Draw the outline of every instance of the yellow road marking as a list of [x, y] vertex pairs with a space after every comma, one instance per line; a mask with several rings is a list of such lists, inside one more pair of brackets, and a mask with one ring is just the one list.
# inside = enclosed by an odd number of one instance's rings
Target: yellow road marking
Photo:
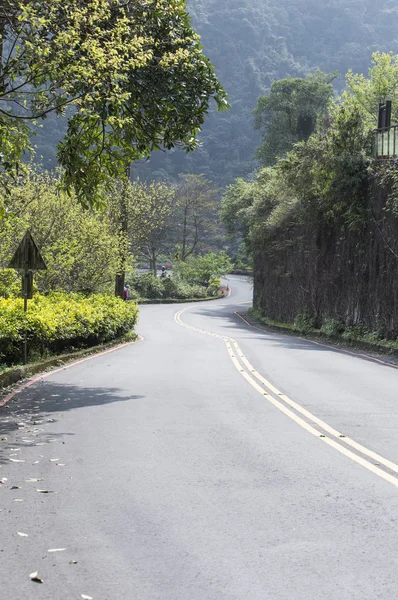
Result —
[[[226, 344], [229, 356], [235, 367], [250, 385], [272, 404], [297, 424], [320, 440], [363, 467], [397, 487], [398, 487], [398, 478], [384, 471], [366, 459], [356, 454], [341, 444], [340, 440], [344, 440], [344, 444], [349, 446], [398, 474], [398, 465], [381, 456], [344, 435], [335, 429], [281, 392], [257, 371], [246, 358], [236, 341], [229, 337], [188, 325], [181, 319], [181, 315], [192, 307], [188, 307], [176, 312], [174, 319], [180, 325], [195, 332], [221, 339]], [[330, 434], [337, 439], [332, 439], [326, 436], [279, 401], [282, 400], [314, 424]], [[263, 387], [256, 382], [253, 377], [260, 381]], [[280, 399], [276, 399], [271, 393]], [[264, 387], [269, 391], [264, 390]]]

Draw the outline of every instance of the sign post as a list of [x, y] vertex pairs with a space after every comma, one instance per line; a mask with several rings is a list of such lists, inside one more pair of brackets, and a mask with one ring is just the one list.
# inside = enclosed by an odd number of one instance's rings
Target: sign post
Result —
[[[24, 301], [24, 312], [26, 313], [28, 309], [28, 299], [31, 299], [33, 295], [33, 270], [43, 270], [47, 269], [46, 265], [37, 247], [29, 230], [27, 230], [7, 268], [22, 271], [22, 294]], [[23, 352], [23, 362], [27, 365], [27, 333], [25, 332]]]

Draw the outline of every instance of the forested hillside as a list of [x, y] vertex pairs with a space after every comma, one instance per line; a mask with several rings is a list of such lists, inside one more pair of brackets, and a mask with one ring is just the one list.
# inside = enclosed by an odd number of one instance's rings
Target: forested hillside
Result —
[[[203, 147], [192, 155], [177, 151], [154, 154], [150, 161], [136, 167], [136, 173], [146, 178], [166, 178], [175, 179], [180, 172], [200, 172], [221, 185], [229, 183], [239, 176], [248, 175], [254, 168], [253, 156], [259, 142], [259, 134], [253, 130], [252, 113], [259, 95], [268, 90], [272, 82], [283, 77], [305, 75], [317, 66], [327, 73], [338, 69], [342, 75], [335, 81], [335, 86], [341, 89], [344, 84], [344, 75], [348, 69], [358, 72], [367, 71], [373, 50], [398, 52], [398, 7], [395, 0], [387, 0], [381, 4], [368, 0], [245, 0], [187, 0], [194, 25], [200, 34], [206, 53], [215, 65], [217, 73], [229, 95], [231, 110], [227, 113], [218, 113], [215, 108], [205, 123], [202, 136]], [[45, 163], [50, 155], [50, 148], [55, 143], [60, 126], [54, 118], [47, 122], [37, 138], [38, 154], [44, 154]]]

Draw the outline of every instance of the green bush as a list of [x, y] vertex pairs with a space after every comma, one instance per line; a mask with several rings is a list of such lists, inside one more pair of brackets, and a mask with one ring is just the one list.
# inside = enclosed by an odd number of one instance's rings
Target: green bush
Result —
[[15, 270], [11, 269], [0, 269], [0, 297], [4, 297], [7, 298], [21, 295], [21, 289], [22, 285], [21, 278]]
[[309, 315], [310, 314], [304, 312], [297, 315], [295, 319], [294, 324], [299, 330], [304, 331], [308, 331], [314, 328], [315, 328], [315, 322], [314, 318]]
[[207, 288], [207, 296], [213, 296], [217, 295], [220, 291], [221, 285], [221, 281], [220, 277], [211, 276], [210, 279], [209, 284]]
[[129, 283], [131, 287], [141, 298], [152, 299], [158, 299], [164, 297], [164, 287], [162, 283], [162, 279], [155, 277], [152, 273], [136, 274], [135, 276], [129, 278]]
[[30, 357], [52, 353], [58, 353], [77, 348], [83, 348], [110, 341], [132, 330], [137, 322], [138, 308], [134, 302], [125, 302], [112, 296], [94, 295], [88, 297], [78, 294], [54, 293], [48, 296], [37, 295], [29, 303], [28, 313], [23, 312], [23, 299], [0, 298], [0, 363], [13, 364], [21, 361], [23, 337], [27, 334]]
[[144, 299], [179, 299], [184, 300], [192, 298], [204, 298], [207, 296], [206, 289], [199, 285], [191, 285], [183, 281], [178, 277], [160, 277], [156, 278], [152, 273], [144, 273], [146, 274], [136, 275], [128, 279], [134, 292]]
[[175, 267], [176, 274], [184, 281], [189, 284], [204, 285], [202, 286], [209, 287], [211, 277], [221, 277], [227, 275], [232, 269], [232, 265], [228, 257], [225, 252], [219, 252], [218, 254], [214, 253], [209, 253], [202, 256], [191, 256], [184, 262], [178, 263]]
[[337, 319], [330, 317], [324, 319], [321, 329], [322, 332], [329, 336], [333, 336], [342, 334], [345, 328], [343, 324]]

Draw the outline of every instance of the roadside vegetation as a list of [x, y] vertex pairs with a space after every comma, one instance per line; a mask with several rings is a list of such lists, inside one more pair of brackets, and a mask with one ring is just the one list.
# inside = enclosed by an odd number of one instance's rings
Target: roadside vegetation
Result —
[[[226, 94], [200, 44], [200, 38], [191, 26], [185, 1], [151, 3], [67, 0], [15, 0], [0, 3], [1, 94], [0, 104], [0, 364], [9, 365], [22, 359], [22, 341], [27, 338], [30, 359], [107, 342], [134, 330], [138, 313], [136, 302], [123, 302], [127, 273], [132, 274], [136, 260], [148, 260], [153, 276], [137, 280], [137, 293], [181, 297], [205, 297], [215, 290], [214, 282], [197, 283], [176, 274], [159, 284], [156, 276], [158, 254], [175, 256], [181, 264], [197, 255], [220, 249], [221, 229], [217, 215], [218, 189], [202, 175], [183, 175], [171, 182], [131, 180], [131, 164], [157, 150], [170, 150], [176, 146], [190, 152], [198, 146], [197, 137], [212, 103], [220, 110], [228, 109]], [[30, 230], [48, 268], [35, 273], [33, 295], [25, 315], [21, 295], [20, 273], [6, 268], [26, 230]], [[58, 167], [49, 171], [36, 164], [42, 152], [40, 131], [44, 121], [61, 121], [57, 150], [52, 146]], [[39, 144], [36, 150], [33, 143], [36, 133]]]
[[175, 262], [172, 274], [165, 272], [162, 277], [157, 277], [152, 273], [134, 274], [128, 279], [131, 283], [132, 297], [138, 300], [162, 299], [167, 300], [192, 300], [222, 297], [221, 277], [225, 276], [234, 268], [228, 257], [223, 251], [219, 253], [210, 253], [200, 256], [190, 255], [186, 261]]
[[309, 315], [305, 313], [297, 315], [294, 322], [284, 322], [269, 318], [264, 316], [261, 310], [250, 309], [249, 314], [258, 322], [263, 324], [267, 327], [295, 335], [301, 335], [311, 337], [316, 339], [320, 338], [330, 342], [350, 346], [364, 348], [376, 352], [398, 355], [398, 338], [386, 338], [379, 329], [379, 331], [370, 330], [360, 324], [352, 326], [346, 326], [340, 321], [330, 318], [326, 319], [320, 328]]
[[137, 323], [138, 307], [133, 303], [126, 303], [118, 298], [96, 294], [88, 297], [78, 294], [53, 293], [47, 296], [36, 294], [30, 303], [28, 313], [23, 313], [23, 300], [18, 298], [0, 298], [0, 365], [7, 366], [21, 362], [21, 350], [25, 336], [27, 336], [30, 361], [42, 359], [47, 356], [85, 348], [108, 342], [132, 331]]
[[[23, 338], [28, 335], [29, 360], [110, 341], [135, 328], [138, 311], [135, 300], [163, 300], [178, 299], [183, 300], [213, 298], [220, 296], [221, 277], [232, 269], [227, 256], [218, 252], [209, 252], [218, 233], [216, 218], [215, 190], [203, 177], [187, 176], [178, 185], [114, 181], [112, 193], [103, 190], [107, 203], [102, 210], [82, 207], [74, 193], [63, 190], [61, 174], [44, 172], [34, 167], [25, 166], [25, 173], [10, 185], [7, 197], [7, 214], [0, 222], [0, 264], [7, 265], [26, 229], [30, 229], [48, 268], [35, 273], [33, 295], [27, 315], [22, 312], [21, 277], [16, 270], [0, 268], [0, 364], [7, 365], [21, 361]], [[131, 303], [115, 297], [115, 280], [126, 273], [131, 292]], [[174, 266], [170, 275], [159, 277], [156, 267], [160, 251]], [[138, 274], [135, 265], [137, 260], [145, 261], [147, 248], [152, 248], [153, 263], [148, 273]], [[124, 233], [120, 228], [120, 198], [122, 194], [127, 210], [127, 228]], [[213, 228], [206, 225], [209, 218], [213, 218]]]
[[364, 335], [396, 340], [398, 335], [397, 273], [398, 239], [398, 182], [396, 160], [376, 160], [375, 149], [379, 103], [386, 98], [392, 99], [392, 122], [398, 122], [398, 55], [375, 53], [368, 76], [347, 72], [346, 89], [341, 96], [335, 97], [330, 82], [331, 76], [318, 73], [305, 80], [287, 79], [274, 84], [267, 97], [260, 99], [256, 110], [257, 126], [264, 127], [263, 138], [258, 154], [264, 165], [252, 181], [239, 180], [227, 190], [222, 202], [222, 218], [230, 233], [242, 239], [255, 264], [254, 304], [263, 317], [272, 321], [293, 323], [306, 314], [316, 329], [323, 330], [340, 329], [343, 335], [351, 336], [351, 331], [362, 331]]

